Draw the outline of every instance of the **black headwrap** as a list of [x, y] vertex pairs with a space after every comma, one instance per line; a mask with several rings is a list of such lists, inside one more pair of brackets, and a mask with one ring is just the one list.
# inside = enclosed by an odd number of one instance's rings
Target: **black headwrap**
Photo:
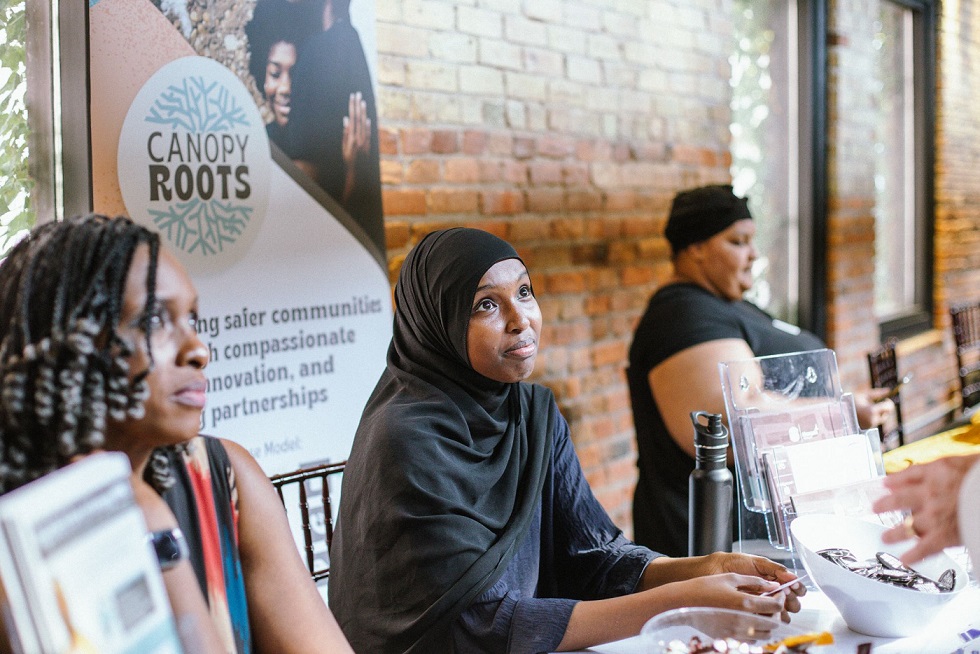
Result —
[[747, 199], [736, 196], [731, 185], [710, 185], [681, 192], [676, 195], [673, 201], [665, 232], [665, 236], [670, 243], [675, 255], [688, 246], [708, 239], [740, 220], [752, 218], [747, 205]]
[[451, 652], [450, 625], [471, 602], [500, 578], [524, 537], [541, 500], [541, 491], [551, 455], [552, 436], [557, 414], [550, 390], [526, 383], [504, 384], [479, 375], [469, 364], [466, 337], [473, 300], [481, 277], [497, 262], [518, 256], [510, 245], [487, 232], [460, 227], [427, 235], [405, 259], [395, 291], [396, 305], [393, 336], [386, 369], [364, 410], [344, 477], [338, 527], [331, 550], [330, 605], [355, 651], [376, 653]]

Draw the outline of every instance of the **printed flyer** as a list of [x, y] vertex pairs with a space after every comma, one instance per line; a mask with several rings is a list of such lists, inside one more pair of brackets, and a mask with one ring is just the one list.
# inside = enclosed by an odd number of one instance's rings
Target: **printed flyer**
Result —
[[202, 432], [235, 440], [249, 449], [269, 476], [319, 463], [346, 459], [362, 409], [383, 368], [393, 320], [385, 254], [378, 151], [377, 112], [373, 85], [374, 7], [369, 0], [89, 0], [90, 118], [93, 204], [96, 212], [125, 215], [160, 232], [163, 245], [175, 253], [192, 275], [200, 296], [201, 318], [198, 331], [210, 350], [208, 401], [202, 420]]
[[156, 557], [147, 539], [143, 514], [136, 505], [130, 481], [131, 469], [128, 457], [119, 453], [96, 453], [0, 497], [0, 583], [4, 605], [4, 621], [15, 653], [54, 652], [120, 654], [178, 654], [182, 648]]

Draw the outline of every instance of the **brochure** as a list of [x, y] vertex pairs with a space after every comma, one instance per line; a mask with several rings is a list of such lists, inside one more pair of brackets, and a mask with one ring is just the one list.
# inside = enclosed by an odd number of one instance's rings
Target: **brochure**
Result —
[[129, 479], [132, 470], [126, 456], [119, 453], [97, 453], [0, 497], [0, 588], [2, 592], [4, 625], [14, 653], [37, 653], [176, 654], [182, 651], [158, 563], [146, 536], [145, 521], [135, 502]]

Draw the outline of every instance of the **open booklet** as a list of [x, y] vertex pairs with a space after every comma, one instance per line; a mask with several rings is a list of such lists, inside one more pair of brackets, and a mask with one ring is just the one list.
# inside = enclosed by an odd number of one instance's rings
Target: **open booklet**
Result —
[[130, 485], [131, 468], [127, 456], [117, 453], [97, 453], [0, 497], [0, 582], [3, 624], [13, 652], [32, 654], [52, 652], [76, 654], [89, 653], [165, 654], [182, 652], [156, 555], [146, 537], [146, 526]]

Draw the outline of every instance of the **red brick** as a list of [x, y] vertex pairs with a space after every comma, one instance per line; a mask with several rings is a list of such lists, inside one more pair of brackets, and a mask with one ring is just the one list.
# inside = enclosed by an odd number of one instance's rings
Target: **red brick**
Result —
[[388, 249], [398, 249], [404, 247], [408, 242], [410, 235], [410, 231], [408, 223], [401, 221], [386, 221], [385, 226], [386, 245]]
[[481, 160], [478, 162], [479, 170], [479, 179], [481, 183], [494, 183], [503, 180], [502, 169], [502, 165], [499, 161], [491, 160]]
[[637, 204], [637, 197], [635, 192], [631, 190], [623, 190], [619, 191], [607, 191], [604, 197], [605, 211], [628, 211], [636, 208]]
[[407, 155], [427, 154], [431, 151], [432, 135], [432, 131], [425, 129], [403, 129], [401, 132], [402, 154]]
[[512, 156], [514, 138], [509, 134], [497, 132], [488, 135], [487, 146], [487, 152], [490, 154]]
[[617, 162], [623, 163], [632, 159], [633, 155], [631, 147], [626, 143], [618, 143], [612, 146], [612, 159]]
[[480, 163], [477, 159], [469, 158], [454, 158], [445, 160], [445, 164], [444, 181], [448, 183], [465, 184], [474, 184], [480, 181], [481, 177], [480, 170]]
[[487, 134], [485, 132], [473, 130], [466, 130], [463, 134], [462, 150], [465, 154], [476, 155], [482, 154], [486, 151], [488, 142]]
[[598, 210], [602, 208], [602, 197], [600, 193], [596, 191], [570, 191], [566, 197], [566, 205], [568, 210], [573, 211], [581, 211]]
[[623, 234], [628, 237], [654, 236], [659, 234], [659, 221], [651, 217], [630, 217], [623, 219]]
[[536, 148], [539, 155], [545, 157], [555, 159], [562, 159], [572, 154], [575, 150], [575, 144], [570, 138], [552, 135], [548, 135], [538, 138]]
[[562, 168], [561, 164], [557, 162], [543, 161], [536, 161], [529, 164], [530, 182], [534, 185], [559, 185], [563, 182]]
[[564, 193], [561, 189], [545, 188], [531, 188], [527, 193], [528, 210], [532, 212], [547, 213], [556, 212], [560, 212], [563, 205]]
[[406, 181], [413, 184], [431, 184], [440, 181], [440, 173], [438, 161], [430, 159], [417, 159], [409, 163], [406, 173]]
[[562, 175], [563, 173], [563, 182], [568, 186], [584, 186], [589, 184], [590, 180], [590, 174], [588, 165], [581, 163], [567, 163], [563, 165]]
[[513, 149], [512, 154], [515, 159], [529, 159], [535, 155], [535, 143], [534, 139], [523, 137], [516, 137], [513, 141]]
[[385, 160], [380, 161], [381, 181], [382, 185], [397, 185], [402, 183], [403, 179], [403, 174], [402, 165], [399, 161]]
[[[523, 220], [518, 220], [513, 222], [510, 227], [510, 237], [513, 243], [546, 239], [548, 235], [548, 224], [546, 220], [534, 218]], [[528, 207], [530, 211], [538, 211], [532, 207], [531, 197], [533, 192], [528, 194]]]
[[600, 268], [593, 268], [588, 271], [587, 278], [587, 284], [590, 291], [615, 289], [619, 287], [618, 275], [614, 269], [606, 267]]
[[457, 131], [441, 130], [437, 130], [433, 132], [431, 146], [431, 152], [441, 154], [450, 154], [459, 151], [459, 135]]
[[586, 290], [585, 278], [582, 272], [567, 271], [567, 272], [553, 273], [546, 275], [546, 288], [549, 293], [557, 293], [582, 292]]
[[429, 212], [433, 214], [454, 213], [475, 213], [479, 206], [479, 196], [476, 191], [460, 190], [434, 189], [429, 192], [428, 203]]
[[491, 233], [506, 241], [510, 241], [510, 223], [502, 220], [480, 220], [468, 223], [472, 227]]
[[424, 191], [418, 190], [405, 190], [383, 189], [383, 203], [385, 215], [389, 216], [406, 215], [424, 215], [426, 211], [426, 203]]
[[654, 280], [654, 271], [652, 268], [643, 266], [628, 266], [622, 269], [622, 282], [624, 286], [650, 285]]
[[489, 215], [498, 214], [514, 214], [524, 212], [524, 198], [522, 193], [511, 191], [488, 191], [482, 193], [482, 212]]
[[599, 219], [591, 219], [587, 221], [586, 230], [586, 237], [591, 239], [604, 240], [618, 240], [621, 236], [621, 224], [620, 220], [613, 216], [606, 215]]
[[575, 155], [578, 160], [588, 163], [598, 161], [607, 161], [611, 156], [611, 147], [609, 143], [605, 141], [599, 141], [583, 140], [576, 143]]
[[596, 368], [608, 365], [622, 365], [627, 359], [627, 348], [626, 344], [620, 341], [610, 341], [612, 342], [599, 343], [592, 346], [592, 362]]
[[398, 136], [396, 131], [391, 129], [379, 128], [378, 132], [379, 136], [379, 149], [381, 155], [398, 155]]
[[552, 238], [561, 241], [573, 240], [582, 237], [585, 227], [584, 220], [580, 218], [558, 218], [551, 221], [550, 228]]
[[516, 161], [507, 160], [502, 163], [503, 180], [512, 184], [526, 185], [528, 181], [528, 164]]
[[586, 297], [585, 304], [585, 311], [587, 315], [601, 315], [609, 312], [610, 308], [610, 300], [609, 295], [593, 293]]
[[392, 284], [396, 281], [402, 265], [406, 256], [405, 254], [399, 254], [389, 258], [388, 267], [388, 273], [389, 279]]

